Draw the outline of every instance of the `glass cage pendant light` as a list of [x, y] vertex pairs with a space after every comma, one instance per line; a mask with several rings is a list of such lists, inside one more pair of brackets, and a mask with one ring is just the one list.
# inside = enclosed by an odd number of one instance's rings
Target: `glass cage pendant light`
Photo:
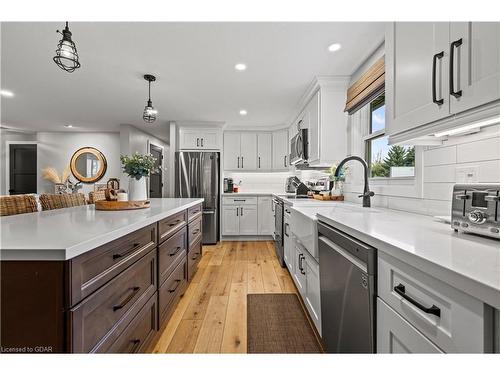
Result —
[[68, 72], [72, 73], [81, 66], [75, 43], [72, 40], [72, 34], [69, 29], [68, 22], [66, 22], [64, 30], [62, 32], [57, 30], [58, 33], [62, 34], [62, 38], [59, 42], [56, 50], [56, 54], [53, 58], [53, 61], [62, 69]]
[[143, 113], [143, 120], [147, 123], [153, 123], [156, 119], [157, 114], [157, 110], [153, 107], [150, 94], [151, 90], [151, 82], [154, 82], [156, 79], [156, 77], [152, 75], [147, 74], [143, 76], [145, 80], [148, 81], [149, 88], [148, 93], [148, 100]]

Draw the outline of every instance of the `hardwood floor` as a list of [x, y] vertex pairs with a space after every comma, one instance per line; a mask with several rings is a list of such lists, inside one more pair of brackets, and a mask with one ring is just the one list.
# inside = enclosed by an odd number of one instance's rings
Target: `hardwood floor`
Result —
[[199, 269], [170, 319], [154, 349], [154, 353], [247, 353], [247, 305], [247, 293], [298, 293], [288, 271], [280, 266], [275, 254], [273, 241], [256, 241], [254, 242], [222, 242], [217, 245], [203, 247], [203, 256], [199, 265]]

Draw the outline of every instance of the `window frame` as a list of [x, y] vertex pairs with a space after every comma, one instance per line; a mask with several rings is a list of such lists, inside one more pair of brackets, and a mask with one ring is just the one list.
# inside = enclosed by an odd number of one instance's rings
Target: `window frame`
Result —
[[[372, 132], [372, 116], [374, 111], [382, 106], [386, 104], [385, 97], [385, 91], [367, 104], [369, 112], [368, 120], [365, 131], [367, 135], [362, 137], [364, 153], [365, 159], [368, 165], [369, 169], [369, 180], [374, 182], [378, 181], [403, 180], [416, 180], [417, 169], [417, 159], [415, 159], [415, 171], [413, 176], [389, 177], [379, 177], [381, 176], [373, 177], [371, 175], [371, 141], [386, 136], [386, 125], [383, 129]], [[378, 100], [382, 96], [384, 96], [384, 100], [372, 107], [373, 103]]]

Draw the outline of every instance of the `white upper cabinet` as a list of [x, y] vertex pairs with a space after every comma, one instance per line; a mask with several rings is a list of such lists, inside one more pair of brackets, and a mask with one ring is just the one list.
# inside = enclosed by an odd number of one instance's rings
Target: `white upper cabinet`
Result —
[[499, 111], [500, 105], [500, 23], [472, 22], [436, 22], [398, 22], [387, 25], [385, 46], [386, 50], [385, 62], [386, 70], [386, 128], [392, 142], [402, 142], [415, 139], [451, 128], [490, 117]]
[[226, 132], [224, 134], [224, 170], [235, 170], [241, 168], [240, 140], [240, 133]]
[[388, 25], [386, 48], [386, 103], [387, 113], [390, 117], [386, 115], [386, 128], [390, 134], [395, 134], [416, 126], [438, 120], [449, 116], [448, 74], [449, 58], [448, 44], [449, 36], [449, 24], [441, 22], [401, 22]]
[[273, 139], [272, 141], [273, 133], [258, 133], [257, 136], [257, 169], [262, 170], [271, 170], [272, 166], [272, 147]]
[[184, 128], [180, 127], [179, 130], [179, 150], [219, 150], [221, 147], [221, 139], [222, 135], [220, 129], [190, 128]]
[[289, 154], [288, 150], [289, 148], [289, 144], [288, 131], [286, 129], [278, 131], [272, 133], [272, 170], [288, 170], [289, 166]]
[[241, 154], [241, 169], [246, 170], [257, 170], [257, 133], [241, 133], [240, 156]]
[[333, 163], [337, 163], [346, 157], [347, 141], [346, 142], [347, 126], [347, 115], [344, 111], [346, 100], [348, 78], [344, 77], [318, 77], [314, 81], [309, 90], [304, 97], [305, 98], [298, 116], [292, 123], [290, 127], [290, 138], [297, 134], [298, 128], [303, 129], [308, 129], [308, 162], [310, 166], [317, 167], [329, 167]]
[[454, 63], [453, 70], [454, 91], [461, 94], [450, 97], [451, 112], [456, 113], [476, 107], [480, 105], [500, 99], [500, 22], [451, 22], [450, 27], [450, 57], [453, 52]]

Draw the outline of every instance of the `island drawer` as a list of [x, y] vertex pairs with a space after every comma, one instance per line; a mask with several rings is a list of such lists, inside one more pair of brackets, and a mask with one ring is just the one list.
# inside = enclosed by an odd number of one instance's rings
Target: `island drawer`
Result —
[[176, 214], [166, 218], [158, 222], [159, 243], [161, 243], [170, 237], [174, 233], [184, 226], [186, 225], [186, 211], [183, 211]]
[[187, 271], [188, 280], [191, 281], [198, 268], [198, 263], [200, 262], [202, 255], [202, 247], [201, 238], [199, 238], [199, 240], [192, 245], [189, 249], [188, 254], [188, 273]]
[[176, 302], [186, 289], [187, 285], [187, 273], [186, 269], [187, 265], [187, 261], [185, 257], [176, 267], [175, 269], [165, 282], [161, 285], [158, 292], [159, 306], [160, 326], [166, 321], [172, 308], [176, 303]]
[[105, 348], [103, 352], [104, 346], [98, 352], [115, 353], [142, 353], [146, 351], [150, 345], [154, 336], [155, 336], [158, 328], [157, 305], [157, 296], [155, 293], [146, 303], [115, 341]]
[[492, 350], [491, 331], [492, 310], [480, 301], [434, 278], [411, 266], [379, 251], [378, 264], [378, 296], [426, 337], [445, 352], [450, 353], [461, 353], [488, 352]]
[[70, 303], [69, 307], [73, 306], [105, 284], [150, 251], [156, 246], [156, 223], [148, 226], [81, 255], [71, 260], [70, 261], [71, 288]]
[[[132, 318], [156, 292], [156, 251], [153, 250], [103, 287], [87, 298], [69, 312], [69, 318], [72, 329], [71, 336], [72, 352], [83, 353], [93, 352], [102, 340], [113, 332], [118, 335], [128, 324]], [[126, 314], [129, 311], [135, 311], [135, 313]]]
[[202, 233], [202, 218], [200, 217], [189, 223], [188, 228], [188, 235], [189, 247], [191, 248], [192, 244], [193, 244], [200, 239], [201, 239]]
[[187, 228], [182, 229], [160, 245], [158, 249], [159, 280], [160, 286], [172, 272], [181, 259], [185, 259], [187, 251]]
[[257, 205], [258, 201], [257, 197], [255, 196], [244, 196], [234, 197], [224, 196], [223, 199], [223, 204], [226, 205], [236, 205], [240, 206], [245, 205]]
[[188, 222], [190, 222], [196, 218], [202, 215], [202, 205], [200, 204], [197, 205], [192, 207], [188, 209]]

